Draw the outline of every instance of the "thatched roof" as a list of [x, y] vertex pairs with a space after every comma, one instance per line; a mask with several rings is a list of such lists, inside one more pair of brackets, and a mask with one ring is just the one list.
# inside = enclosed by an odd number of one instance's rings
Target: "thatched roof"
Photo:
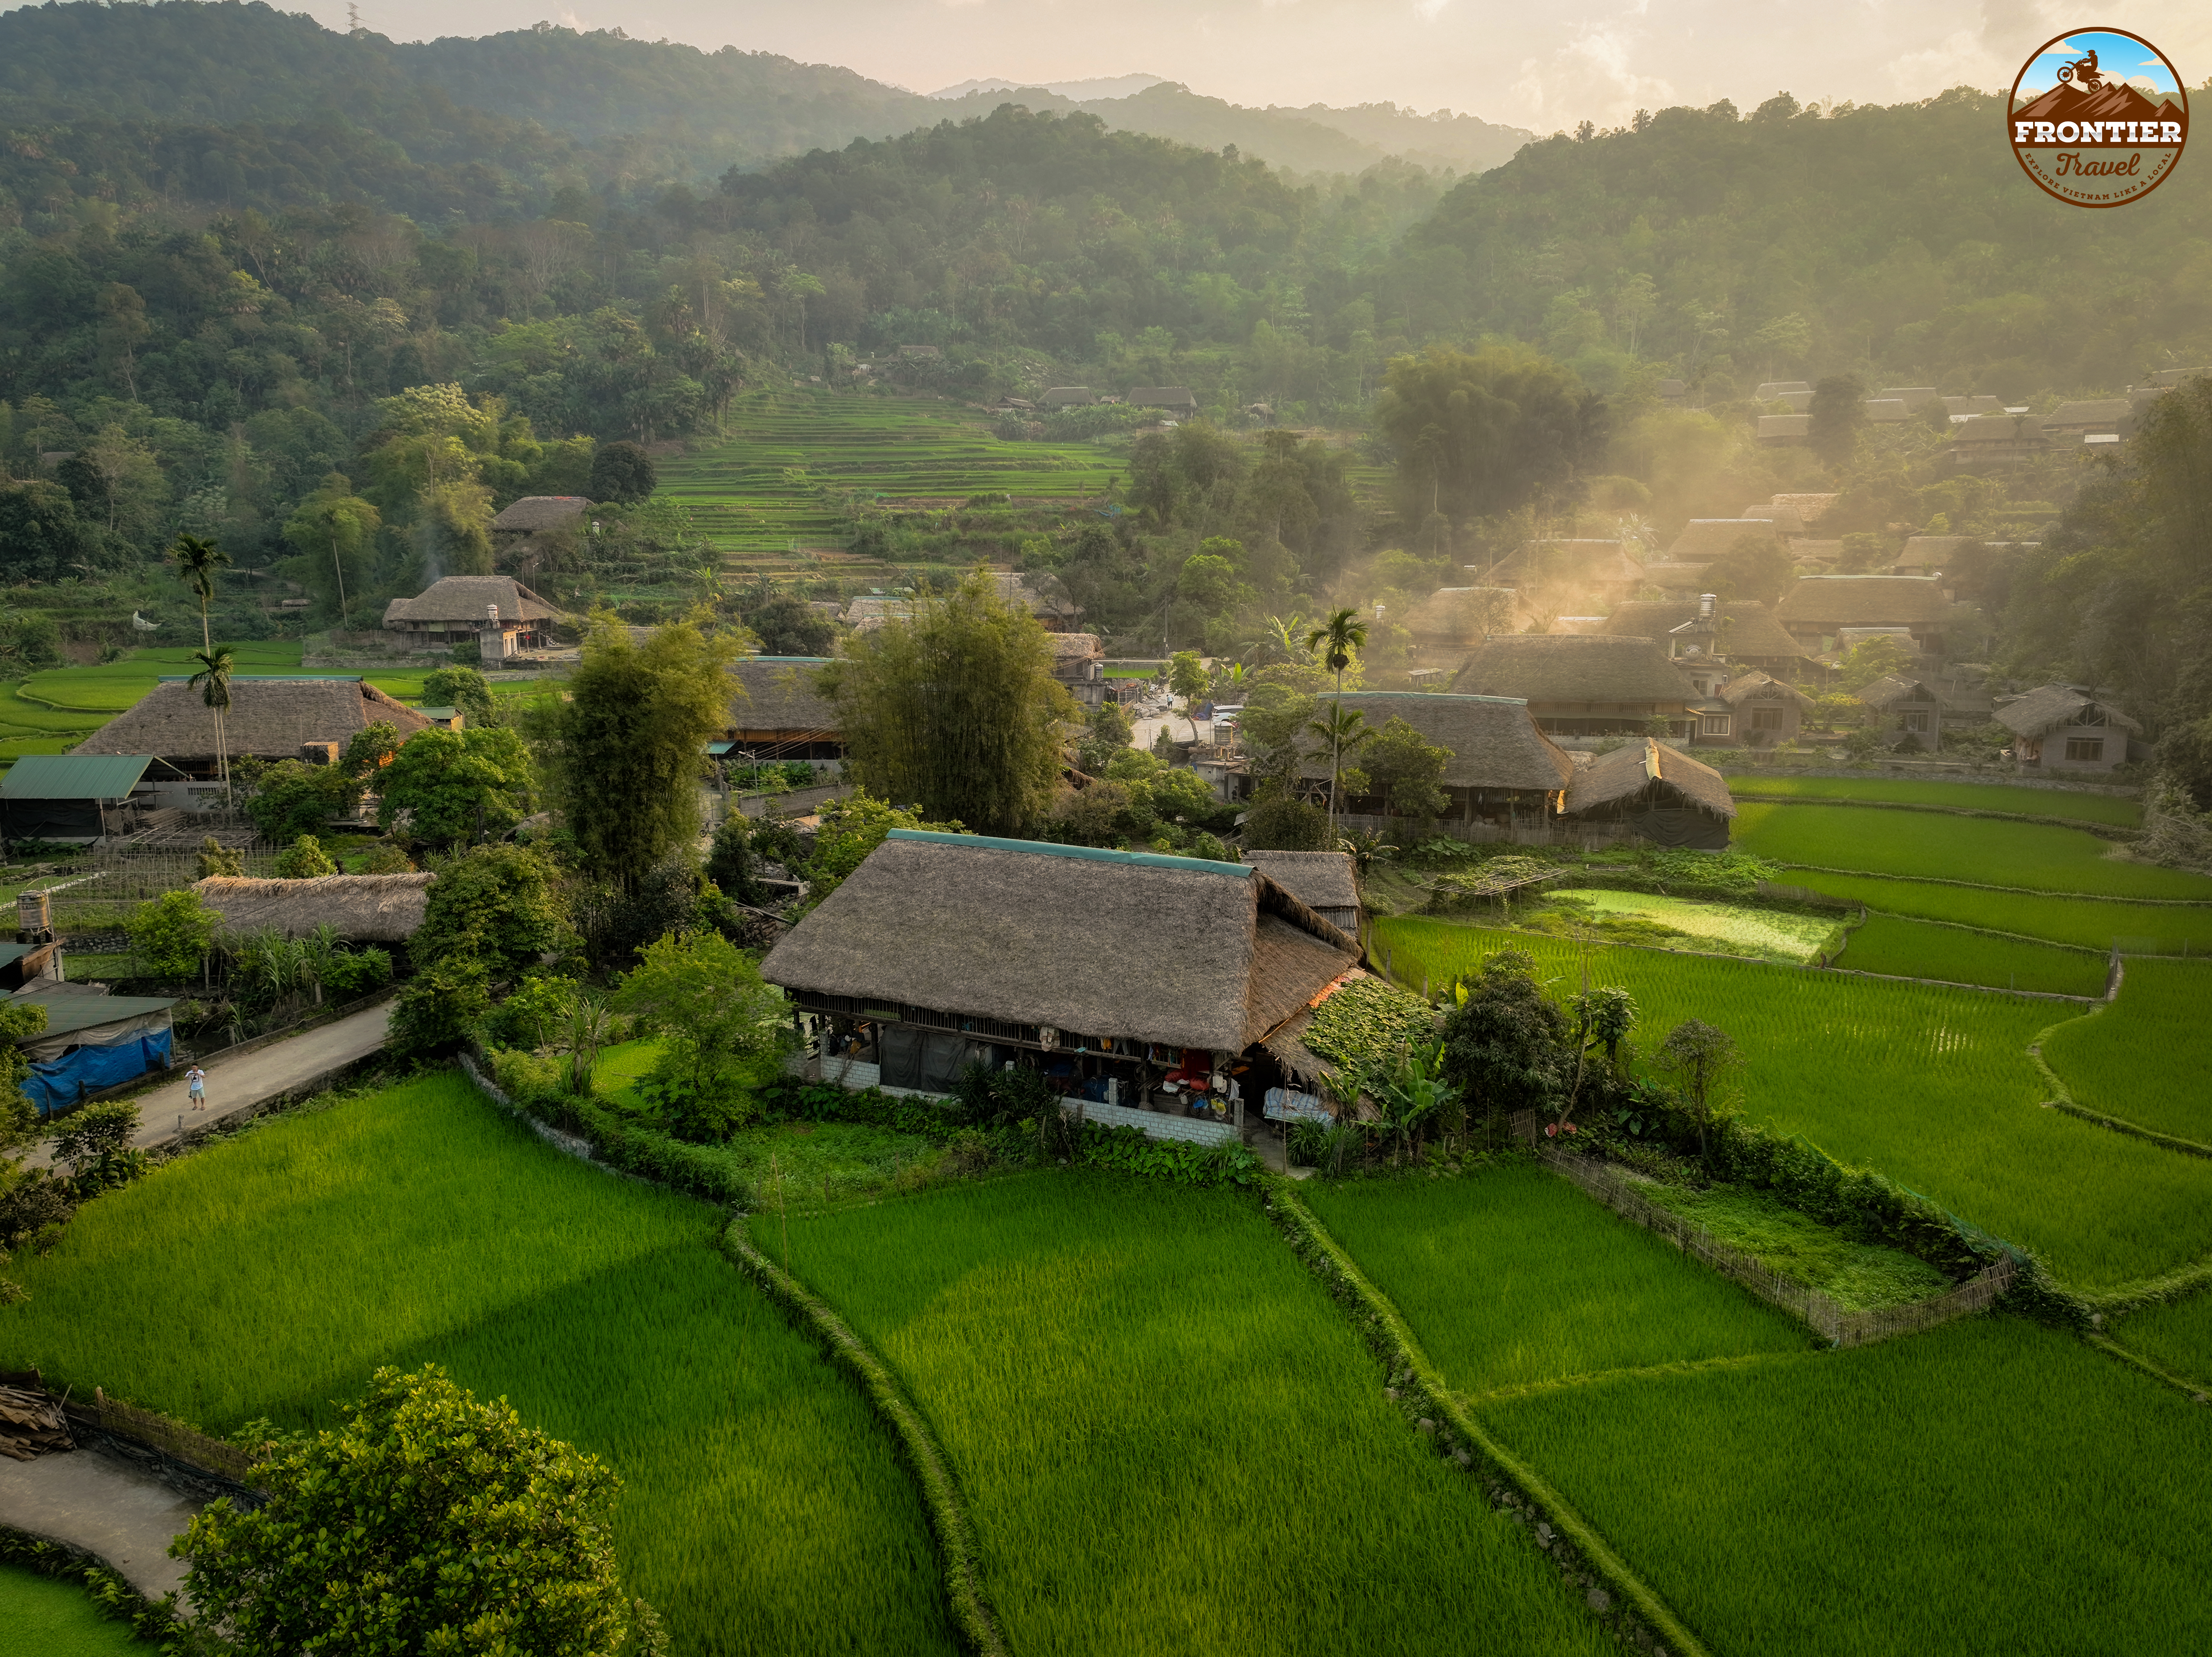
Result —
[[845, 605], [844, 620], [858, 632], [868, 632], [879, 628], [890, 622], [911, 620], [915, 611], [915, 600], [873, 594], [854, 598]]
[[[1449, 750], [1453, 756], [1441, 780], [1446, 786], [1554, 792], [1564, 786], [1573, 764], [1536, 725], [1523, 700], [1486, 695], [1413, 692], [1358, 692], [1344, 696], [1345, 707], [1362, 712], [1370, 728], [1379, 730], [1394, 717], [1402, 719], [1427, 741]], [[1303, 767], [1307, 776], [1326, 776], [1328, 764], [1325, 756], [1309, 756]]]
[[1905, 626], [1943, 621], [1950, 605], [1940, 579], [1879, 574], [1828, 575], [1802, 577], [1780, 601], [1775, 613], [1780, 622], [1826, 628], [1855, 626]]
[[1286, 850], [1248, 850], [1242, 853], [1244, 862], [1256, 868], [1316, 912], [1358, 908], [1360, 903], [1352, 858], [1343, 852]]
[[2133, 732], [2141, 732], [2142, 725], [2110, 703], [2072, 685], [2051, 684], [2032, 690], [1996, 709], [1992, 717], [2024, 738], [2037, 737], [2060, 726], [2081, 724], [2086, 714], [2100, 711], [2106, 724]]
[[493, 531], [532, 532], [559, 528], [576, 523], [592, 503], [583, 496], [532, 496], [520, 498], [500, 513], [489, 525]]
[[387, 606], [383, 622], [387, 627], [405, 623], [432, 625], [460, 622], [480, 626], [486, 622], [489, 608], [496, 604], [502, 622], [556, 619], [562, 614], [538, 595], [510, 576], [451, 576], [441, 579], [414, 598], [393, 598]]
[[1809, 526], [1817, 523], [1834, 505], [1840, 496], [1838, 493], [1793, 492], [1774, 494], [1771, 500], [1775, 506], [1795, 507], [1802, 520]]
[[[303, 744], [317, 742], [346, 743], [369, 725], [383, 720], [394, 725], [404, 740], [432, 723], [363, 680], [350, 677], [264, 678], [239, 677], [229, 682], [231, 705], [224, 721], [228, 750], [233, 761], [247, 755], [275, 760], [299, 758]], [[149, 755], [168, 760], [214, 760], [217, 752], [213, 713], [185, 678], [166, 678], [140, 701], [89, 737], [75, 750], [81, 754]]]
[[2043, 418], [2044, 429], [2116, 428], [2126, 422], [2132, 412], [2130, 400], [2125, 398], [2068, 401]]
[[1714, 816], [1733, 818], [1737, 811], [1725, 780], [1717, 771], [1656, 740], [1648, 738], [1595, 758], [1577, 773], [1565, 802], [1566, 814], [1574, 815], [1635, 796], [1656, 783], [1671, 787], [1689, 803]]
[[1097, 395], [1091, 388], [1081, 386], [1054, 387], [1044, 391], [1037, 401], [1043, 406], [1048, 408], [1089, 405], [1097, 402]]
[[732, 671], [746, 695], [732, 701], [731, 729], [735, 731], [836, 731], [842, 728], [840, 715], [834, 703], [821, 694], [815, 681], [817, 671], [829, 665], [829, 658], [754, 657], [736, 661]]
[[325, 923], [334, 926], [344, 939], [359, 942], [404, 943], [422, 926], [433, 873], [337, 875], [295, 880], [214, 877], [198, 881], [192, 889], [208, 907], [222, 913], [223, 932], [235, 934], [272, 929], [289, 938], [307, 936]]
[[1086, 633], [1052, 633], [1046, 635], [1056, 662], [1071, 658], [1080, 659], [1103, 658], [1103, 641], [1097, 634]]
[[1737, 517], [1742, 520], [1762, 520], [1772, 523], [1779, 532], [1786, 536], [1800, 534], [1805, 531], [1805, 523], [1795, 507], [1773, 503], [1754, 503], [1741, 508]]
[[1940, 569], [1955, 560], [1964, 549], [1981, 546], [1980, 538], [1968, 536], [1917, 535], [1909, 537], [1893, 565], [1894, 568], [1923, 570]]
[[1175, 409], [1195, 409], [1196, 398], [1188, 388], [1180, 386], [1139, 386], [1131, 388], [1125, 400], [1131, 406]]
[[1802, 707], [1810, 707], [1814, 699], [1796, 686], [1775, 678], [1762, 671], [1753, 671], [1741, 675], [1721, 688], [1717, 693], [1719, 698], [1733, 706], [1739, 706], [1747, 701], [1794, 700]]
[[2043, 440], [2043, 422], [2039, 416], [1998, 414], [1977, 415], [1953, 425], [1954, 441], [1960, 443], [2040, 443]]
[[1936, 702], [1941, 700], [1924, 682], [1896, 675], [1886, 675], [1864, 686], [1856, 694], [1858, 700], [1869, 707], [1879, 709], [1909, 702]]
[[1664, 560], [1646, 566], [1642, 586], [1668, 592], [1696, 593], [1705, 589], [1711, 564], [1707, 562], [1682, 562]]
[[1525, 615], [1518, 594], [1511, 588], [1501, 586], [1449, 587], [1437, 590], [1407, 612], [1402, 623], [1415, 638], [1465, 646], [1472, 644], [1492, 630], [1513, 625]]
[[1969, 396], [1946, 396], [1941, 399], [1948, 415], [1956, 417], [1968, 417], [1987, 414], [2002, 414], [2003, 407], [2002, 400], [1992, 395], [1972, 395]]
[[1644, 564], [1620, 539], [1558, 538], [1528, 543], [1490, 571], [1486, 578], [1493, 586], [1524, 587], [1551, 585], [1576, 586], [1637, 586], [1644, 580]]
[[1769, 543], [1778, 539], [1777, 524], [1765, 518], [1690, 519], [1664, 555], [1668, 562], [1710, 562], [1729, 556], [1741, 540], [1747, 537]]
[[1691, 695], [1687, 680], [1651, 638], [1606, 634], [1492, 635], [1468, 659], [1452, 688], [1457, 693], [1519, 698], [1534, 705], [1646, 703], [1681, 704]]
[[836, 889], [777, 943], [762, 965], [765, 978], [790, 990], [860, 999], [869, 1005], [979, 1015], [1020, 1025], [1212, 1050], [1240, 1051], [1273, 1030], [1358, 961], [1357, 945], [1263, 874], [1245, 865], [896, 829]]
[[[1762, 602], [1732, 599], [1717, 605], [1718, 616], [1727, 624], [1720, 635], [1719, 653], [1726, 657], [1770, 658], [1808, 656], [1810, 652], [1789, 635]], [[1618, 606], [1605, 621], [1601, 631], [1613, 634], [1662, 640], [1673, 631], [1698, 619], [1698, 600], [1692, 598], [1631, 601]]]

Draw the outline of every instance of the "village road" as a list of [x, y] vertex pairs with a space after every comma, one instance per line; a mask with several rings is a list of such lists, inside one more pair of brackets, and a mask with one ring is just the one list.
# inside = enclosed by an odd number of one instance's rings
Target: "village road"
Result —
[[133, 1463], [86, 1449], [46, 1454], [25, 1463], [0, 1457], [0, 1526], [83, 1548], [115, 1570], [152, 1600], [182, 1585], [184, 1564], [167, 1556], [171, 1539], [185, 1528], [202, 1505]]
[[[132, 1144], [150, 1150], [246, 1113], [273, 1098], [304, 1089], [378, 1050], [384, 1043], [392, 1006], [388, 1001], [228, 1059], [217, 1055], [206, 1064], [206, 1108], [196, 1111], [190, 1105], [183, 1065], [170, 1072], [171, 1079], [132, 1097], [140, 1108], [141, 1126]], [[50, 1166], [49, 1148], [43, 1144], [24, 1159], [31, 1166]]]

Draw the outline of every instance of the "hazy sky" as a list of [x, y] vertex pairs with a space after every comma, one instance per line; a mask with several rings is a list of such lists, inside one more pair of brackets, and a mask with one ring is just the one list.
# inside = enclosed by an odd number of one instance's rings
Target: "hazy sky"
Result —
[[[622, 27], [634, 37], [772, 51], [805, 61], [842, 64], [921, 93], [985, 75], [1050, 82], [1146, 70], [1242, 104], [1392, 101], [1426, 111], [1442, 106], [1547, 132], [1586, 118], [1616, 124], [1638, 107], [1709, 104], [1725, 96], [1747, 109], [1784, 88], [1802, 99], [1891, 102], [1927, 96], [1954, 84], [2008, 88], [2026, 58], [2068, 27], [2122, 27], [2157, 42], [2192, 88], [2212, 77], [2212, 7], [2199, 0], [2142, 0], [2088, 8], [2061, 0], [1563, 0], [1510, 6], [1491, 0], [641, 0], [635, 7], [583, 0], [573, 9], [549, 10], [545, 0], [363, 0], [362, 22], [394, 39], [489, 33], [546, 20], [583, 28]], [[343, 0], [314, 0], [304, 9], [343, 27]]]

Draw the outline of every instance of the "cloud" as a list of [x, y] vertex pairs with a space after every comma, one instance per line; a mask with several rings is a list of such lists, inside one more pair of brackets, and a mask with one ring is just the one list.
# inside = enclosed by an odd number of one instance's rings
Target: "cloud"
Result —
[[1926, 96], [1960, 84], [1979, 87], [1997, 84], [2008, 78], [2007, 65], [1971, 30], [1960, 27], [1931, 47], [1899, 56], [1889, 66], [1889, 76], [1899, 94], [1907, 96]]
[[1433, 21], [1450, 5], [1450, 0], [1415, 0], [1414, 10], [1424, 21]]

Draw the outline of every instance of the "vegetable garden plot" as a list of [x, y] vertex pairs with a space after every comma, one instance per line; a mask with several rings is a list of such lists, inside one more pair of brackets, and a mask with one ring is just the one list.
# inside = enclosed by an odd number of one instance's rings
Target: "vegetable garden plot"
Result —
[[1394, 1301], [1449, 1387], [1462, 1394], [1686, 1360], [1804, 1349], [1813, 1338], [1803, 1326], [1540, 1167], [1512, 1163], [1460, 1179], [1366, 1180], [1341, 1184], [1308, 1183], [1299, 1193], [1370, 1280]]
[[2044, 1042], [2043, 1056], [2082, 1108], [2201, 1144], [2212, 1144], [2212, 963], [2140, 959], [2126, 962], [2121, 991], [2114, 1003], [2094, 1016], [2062, 1025]]
[[2093, 997], [2103, 994], [2110, 967], [2106, 956], [2093, 950], [2069, 949], [1887, 914], [1874, 913], [1851, 931], [1848, 945], [1836, 965], [1857, 971], [2051, 993]]
[[1838, 871], [1962, 881], [1978, 884], [2119, 897], [2212, 901], [2212, 877], [2107, 857], [2113, 845], [2083, 830], [2056, 826], [1823, 804], [1781, 804], [1752, 802], [1741, 805], [1731, 836], [1739, 849], [1784, 864]]
[[0, 1309], [0, 1367], [40, 1366], [58, 1384], [93, 1387], [223, 1432], [264, 1414], [284, 1426], [328, 1425], [378, 1365], [441, 1362], [481, 1396], [507, 1395], [532, 1423], [607, 1458], [625, 1482], [616, 1530], [626, 1581], [662, 1611], [684, 1654], [884, 1651], [934, 1654], [951, 1650], [936, 1565], [917, 1495], [863, 1399], [713, 1247], [720, 1217], [708, 1205], [606, 1175], [545, 1147], [448, 1072], [267, 1126], [85, 1207], [49, 1257], [19, 1257], [9, 1271], [32, 1290], [29, 1302]]
[[2120, 1657], [2201, 1650], [2212, 1642], [2212, 1599], [2201, 1592], [2212, 1551], [2203, 1514], [2212, 1496], [2212, 1413], [2064, 1334], [2017, 1320], [1976, 1318], [1875, 1346], [1675, 1375], [1620, 1376], [1478, 1408], [1510, 1447], [1533, 1460], [1723, 1657], [1866, 1657], [1906, 1651], [1973, 1657]]
[[[2040, 1107], [2048, 1089], [2025, 1049], [2055, 1019], [2053, 1005], [1975, 992], [1649, 950], [1606, 947], [1591, 952], [1592, 983], [1625, 986], [1640, 1004], [1636, 1046], [1647, 1053], [1674, 1024], [1694, 1016], [1734, 1036], [1745, 1057], [1742, 1107], [1763, 1125], [1803, 1136], [1844, 1163], [1875, 1169], [1998, 1236], [2038, 1252], [2057, 1277], [2081, 1289], [2106, 1288], [2148, 1278], [2212, 1255], [2212, 1161], [2181, 1156]], [[1400, 981], [1447, 983], [1502, 947], [1528, 950], [1560, 994], [1578, 984], [1579, 958], [1573, 946], [1539, 937], [1401, 917], [1376, 922], [1374, 953], [1389, 950]]]
[[1875, 776], [1862, 778], [1797, 778], [1761, 770], [1730, 772], [1730, 788], [1739, 801], [1778, 796], [1807, 800], [1876, 802], [1943, 806], [2038, 816], [2064, 818], [2124, 827], [2139, 827], [2142, 820], [2140, 802], [2124, 796], [1990, 784]]
[[1791, 870], [1788, 883], [1865, 904], [1875, 910], [2014, 933], [2103, 951], [2116, 947], [2129, 954], [2212, 956], [2212, 906], [2143, 903], [1980, 889], [1918, 880]]
[[1553, 892], [1549, 903], [1556, 909], [1589, 908], [1599, 919], [1646, 920], [1686, 935], [1656, 943], [1656, 947], [1736, 954], [1799, 964], [1832, 949], [1841, 930], [1842, 918], [1835, 913], [1806, 914], [1784, 910], [1595, 888], [1578, 888]]
[[[957, 1472], [978, 1534], [984, 1587], [1018, 1653], [1045, 1654], [1600, 1652], [1609, 1642], [1522, 1537], [1489, 1509], [1467, 1476], [1426, 1448], [1382, 1399], [1380, 1369], [1244, 1192], [1208, 1192], [1079, 1169], [951, 1191], [788, 1223], [793, 1269], [872, 1342], [935, 1427]], [[771, 1258], [782, 1258], [776, 1217], [756, 1214], [752, 1235]]]
[[2212, 1393], [2212, 1292], [2201, 1290], [2185, 1300], [2145, 1308], [2112, 1326], [2108, 1332], [2123, 1345], [2150, 1360], [2171, 1375]]

